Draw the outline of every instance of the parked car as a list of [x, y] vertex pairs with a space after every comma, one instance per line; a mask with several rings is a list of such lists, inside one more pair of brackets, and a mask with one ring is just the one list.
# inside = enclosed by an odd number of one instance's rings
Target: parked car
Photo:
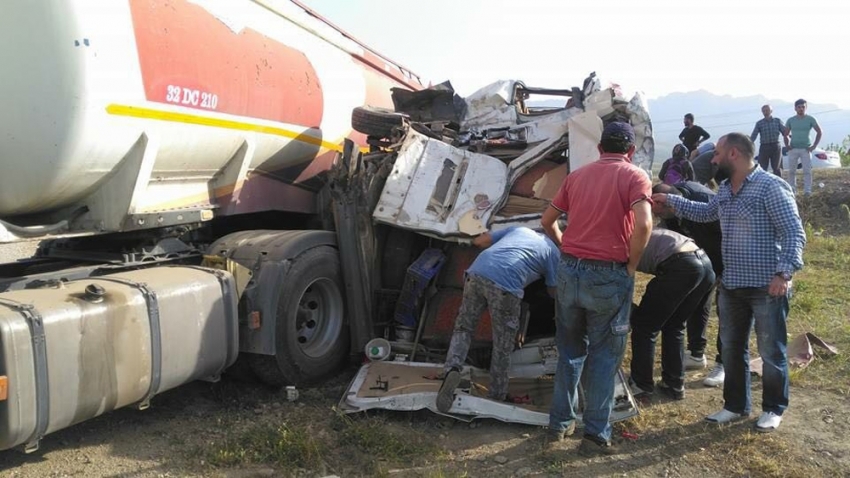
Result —
[[[823, 169], [842, 168], [841, 163], [840, 154], [835, 151], [830, 151], [817, 148], [812, 152], [812, 169]], [[790, 168], [789, 159], [787, 153], [787, 148], [783, 148], [783, 168], [788, 169]], [[798, 169], [802, 169], [802, 163], [798, 162], [796, 166]]]

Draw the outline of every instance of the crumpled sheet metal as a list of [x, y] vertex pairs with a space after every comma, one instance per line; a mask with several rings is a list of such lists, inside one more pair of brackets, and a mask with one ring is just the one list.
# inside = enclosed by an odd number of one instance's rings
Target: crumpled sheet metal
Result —
[[[799, 335], [787, 345], [787, 354], [789, 367], [800, 369], [807, 367], [815, 358], [813, 345], [823, 349], [824, 353], [831, 356], [840, 354], [838, 349], [822, 340], [822, 339], [811, 333], [807, 332]], [[750, 371], [760, 376], [763, 374], [763, 361], [761, 357], [750, 360]]]

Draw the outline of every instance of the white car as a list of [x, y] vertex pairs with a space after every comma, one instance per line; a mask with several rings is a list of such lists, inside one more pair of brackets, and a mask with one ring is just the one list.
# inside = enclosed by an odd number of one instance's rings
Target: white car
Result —
[[[821, 169], [842, 168], [840, 154], [835, 151], [829, 151], [817, 148], [812, 153], [812, 169]], [[783, 147], [783, 166], [786, 170], [790, 168], [789, 159], [787, 154], [787, 150]], [[802, 163], [798, 162], [796, 166], [798, 169], [802, 169]]]

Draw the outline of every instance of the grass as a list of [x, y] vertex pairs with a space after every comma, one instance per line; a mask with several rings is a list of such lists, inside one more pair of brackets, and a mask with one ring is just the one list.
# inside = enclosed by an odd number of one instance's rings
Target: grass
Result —
[[[220, 434], [221, 439], [208, 442], [198, 452], [207, 466], [215, 468], [243, 468], [249, 466], [271, 466], [283, 473], [298, 475], [306, 471], [349, 475], [387, 476], [391, 468], [438, 460], [445, 454], [442, 447], [419, 432], [408, 428], [400, 430], [397, 424], [380, 415], [370, 417], [345, 415], [339, 412], [325, 413], [320, 420], [304, 415], [300, 408], [292, 420], [271, 419], [260, 422], [252, 421], [240, 431], [229, 430]], [[237, 421], [221, 426], [230, 430]], [[442, 476], [438, 471], [428, 476]]]
[[795, 371], [792, 375], [793, 385], [813, 387], [818, 389], [834, 391], [843, 395], [850, 395], [850, 385], [846, 379], [850, 374], [850, 311], [850, 236], [837, 236], [817, 235], [807, 227], [808, 243], [804, 254], [805, 268], [795, 275], [794, 287], [788, 324], [789, 339], [805, 332], [811, 332], [838, 348], [842, 353], [836, 356], [821, 355], [815, 348], [816, 361], [806, 369]]
[[316, 439], [307, 428], [291, 426], [285, 423], [280, 424], [258, 423], [236, 436], [227, 436], [223, 442], [207, 452], [207, 460], [211, 465], [219, 467], [229, 467], [247, 464], [268, 464], [287, 469], [299, 468], [304, 469], [318, 469], [323, 465], [322, 458], [327, 452], [326, 444]]
[[[693, 470], [704, 470], [706, 474], [722, 473], [727, 476], [802, 477], [821, 475], [823, 470], [802, 459], [796, 448], [794, 438], [782, 434], [766, 435], [754, 432], [751, 420], [720, 427], [702, 422], [704, 415], [676, 401], [643, 406], [641, 416], [614, 426], [618, 432], [625, 429], [640, 436], [641, 448], [634, 453], [638, 459], [659, 454], [681, 455], [686, 461], [687, 467]], [[722, 403], [719, 399], [713, 409], [722, 407]]]
[[[850, 382], [844, 378], [850, 376], [850, 235], [831, 236], [806, 224], [807, 243], [804, 252], [804, 268], [795, 275], [792, 285], [792, 295], [787, 326], [789, 342], [802, 333], [811, 332], [844, 353], [834, 356], [822, 353], [822, 349], [814, 348], [816, 359], [813, 366], [800, 370], [791, 370], [792, 385], [812, 387], [821, 390], [827, 390], [850, 396]], [[713, 312], [708, 331], [708, 357], [714, 357], [714, 339], [718, 333], [716, 311]], [[635, 302], [639, 301], [651, 276], [639, 273], [636, 278]], [[752, 333], [750, 347], [754, 354], [758, 350]], [[627, 362], [631, 353], [627, 350]]]
[[[642, 436], [642, 441], [660, 443], [658, 450], [681, 448], [700, 451], [688, 455], [688, 464], [696, 469], [722, 470], [724, 475], [785, 477], [822, 475], [826, 470], [815, 467], [810, 460], [800, 454], [794, 437], [783, 434], [765, 435], [753, 433], [751, 423], [719, 428], [699, 423], [704, 416], [679, 402], [664, 402], [642, 407], [640, 416], [616, 426]], [[811, 332], [838, 348], [841, 354], [836, 356], [816, 353], [816, 360], [806, 368], [791, 371], [791, 386], [832, 392], [845, 396], [850, 395], [850, 384], [847, 379], [850, 374], [850, 251], [850, 235], [831, 236], [806, 225], [808, 242], [804, 252], [805, 268], [795, 275], [788, 324], [789, 341], [801, 333]], [[717, 333], [716, 315], [709, 323], [709, 356], [713, 356], [713, 339]], [[636, 299], [640, 297], [650, 276], [640, 275], [636, 282]], [[708, 404], [712, 410], [722, 407], [722, 397], [710, 397], [715, 403]], [[754, 334], [749, 345], [754, 355], [757, 350]], [[718, 465], [718, 457], [724, 461]], [[758, 379], [753, 382], [758, 387]]]
[[439, 457], [443, 450], [432, 442], [418, 438], [412, 433], [404, 434], [388, 431], [388, 423], [385, 417], [369, 419], [357, 418], [337, 413], [336, 419], [341, 425], [339, 440], [345, 443], [356, 447], [366, 454], [388, 461], [402, 461], [421, 456]]
[[[337, 474], [341, 476], [461, 476], [467, 472], [480, 477], [483, 465], [451, 457], [454, 451], [444, 449], [436, 431], [415, 424], [411, 414], [384, 412], [350, 415], [331, 412], [331, 400], [306, 389], [302, 397], [316, 403], [310, 406], [291, 409], [284, 407], [278, 416], [256, 418], [249, 413], [240, 431], [226, 429], [204, 447], [202, 457], [215, 469], [247, 468], [253, 465], [270, 466], [284, 474]], [[705, 413], [722, 408], [722, 398], [718, 392], [693, 390], [683, 402], [662, 401], [642, 407], [640, 416], [615, 425], [615, 437], [625, 430], [640, 436], [627, 454], [617, 459], [625, 462], [626, 469], [636, 473], [676, 465], [695, 474], [733, 476], [799, 477], [841, 473], [839, 469], [818, 468], [794, 433], [758, 434], [753, 432], [752, 420], [722, 427], [702, 423]], [[850, 235], [835, 235], [807, 224], [808, 243], [804, 253], [805, 267], [795, 275], [788, 326], [789, 341], [801, 333], [812, 332], [843, 352], [837, 356], [818, 355], [808, 368], [792, 371], [793, 396], [807, 389], [824, 391], [845, 396], [850, 395], [850, 291]], [[536, 473], [561, 474], [607, 474], [618, 468], [606, 468], [603, 460], [585, 460], [567, 452], [537, 459]], [[715, 316], [709, 323], [709, 357], [713, 356], [718, 323]], [[638, 275], [635, 298], [639, 299], [650, 276]], [[753, 336], [751, 351], [757, 352]]]

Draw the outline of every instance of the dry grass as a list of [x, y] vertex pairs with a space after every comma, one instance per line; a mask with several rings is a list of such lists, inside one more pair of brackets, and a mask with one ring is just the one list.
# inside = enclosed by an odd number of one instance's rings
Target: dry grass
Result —
[[311, 475], [316, 473], [364, 476], [386, 476], [391, 468], [401, 468], [432, 461], [439, 461], [445, 453], [440, 446], [420, 431], [404, 426], [382, 414], [347, 416], [331, 409], [302, 407], [295, 413], [271, 413], [262, 420], [244, 420], [240, 417], [233, 417], [220, 427], [222, 432], [215, 435], [202, 447], [195, 452], [211, 470], [265, 466], [271, 466], [282, 474], [293, 476]]
[[[704, 423], [703, 416], [722, 408], [722, 395], [716, 390], [701, 387], [702, 374], [689, 373], [686, 400], [675, 403], [658, 397], [642, 404], [640, 416], [615, 426], [615, 437], [626, 431], [639, 437], [636, 441], [624, 443], [624, 453], [615, 460], [579, 458], [575, 453], [540, 454], [532, 444], [536, 436], [517, 441], [518, 454], [530, 460], [534, 473], [554, 475], [610, 475], [627, 473], [634, 476], [760, 476], [770, 477], [846, 476], [849, 470], [838, 461], [813, 457], [814, 445], [799, 443], [800, 436], [789, 428], [768, 436], [753, 432], [753, 419], [722, 427]], [[330, 410], [331, 398], [340, 396], [342, 389], [324, 392], [326, 397], [313, 397], [320, 406], [292, 415], [275, 417], [262, 425], [250, 425], [239, 434], [223, 433], [219, 436], [237, 437], [215, 441], [202, 452], [217, 470], [239, 468], [258, 463], [272, 466], [283, 474], [299, 468], [313, 473], [335, 473], [343, 476], [466, 476], [501, 475], [512, 471], [478, 463], [469, 457], [476, 453], [461, 440], [447, 441], [445, 437], [458, 434], [434, 429], [427, 423], [414, 423], [413, 414], [383, 413], [350, 417], [335, 414]], [[807, 369], [792, 371], [792, 401], [809, 391], [845, 397], [850, 395], [850, 280], [850, 235], [838, 234], [844, 226], [822, 224], [844, 219], [823, 219], [824, 205], [840, 211], [843, 203], [832, 205], [850, 187], [846, 170], [841, 176], [829, 171], [816, 173], [815, 180], [828, 184], [807, 203], [801, 203], [801, 211], [807, 223], [808, 244], [804, 254], [805, 269], [796, 275], [788, 325], [789, 340], [801, 333], [812, 332], [844, 352], [836, 357], [819, 356]], [[713, 357], [717, 323], [715, 315], [709, 323], [709, 357]], [[636, 283], [635, 300], [640, 298], [650, 277], [639, 273]], [[753, 379], [755, 410], [759, 408], [760, 380]], [[512, 425], [493, 425], [503, 431]], [[753, 339], [750, 350], [757, 350]], [[305, 391], [308, 401], [312, 391]]]
[[[720, 426], [703, 422], [704, 413], [679, 402], [667, 402], [642, 408], [641, 416], [616, 426], [618, 430], [627, 430], [640, 436], [639, 445], [634, 454], [638, 456], [659, 453], [669, 456], [679, 456], [692, 470], [701, 470], [706, 474], [730, 476], [803, 477], [820, 475], [825, 471], [817, 467], [799, 453], [793, 437], [781, 434], [766, 435], [754, 432], [751, 420]], [[723, 403], [718, 399], [711, 410], [719, 409]]]
[[[795, 442], [796, 436], [783, 434], [764, 435], [752, 432], [752, 420], [722, 427], [701, 423], [706, 410], [715, 411], [722, 407], [722, 398], [713, 395], [695, 408], [692, 396], [682, 402], [643, 403], [640, 416], [617, 426], [618, 431], [627, 430], [640, 436], [641, 448], [638, 454], [651, 450], [675, 454], [677, 450], [688, 450], [687, 465], [713, 473], [736, 476], [802, 477], [828, 475], [829, 471], [816, 467]], [[831, 236], [807, 225], [808, 244], [804, 253], [805, 268], [795, 276], [794, 290], [788, 324], [789, 341], [801, 333], [811, 332], [845, 352], [837, 356], [817, 354], [815, 362], [805, 369], [791, 371], [791, 381], [796, 390], [808, 388], [832, 392], [845, 396], [850, 395], [850, 360], [848, 356], [850, 347], [850, 236]], [[709, 357], [713, 356], [713, 339], [717, 333], [716, 313], [709, 325]], [[650, 276], [640, 275], [636, 281], [636, 300], [638, 300]], [[754, 378], [754, 400], [758, 400], [759, 379]], [[752, 336], [751, 351], [755, 354], [757, 347]], [[689, 388], [699, 392], [699, 383]], [[834, 470], [838, 475], [844, 471]]]
[[804, 258], [806, 265], [795, 277], [788, 329], [790, 337], [806, 332], [812, 332], [845, 353], [835, 356], [826, 356], [815, 351], [817, 356], [815, 365], [792, 373], [792, 384], [833, 391], [845, 395], [850, 394], [850, 384], [847, 379], [850, 374], [850, 320], [850, 236], [817, 235], [809, 226], [807, 230], [809, 239]]

